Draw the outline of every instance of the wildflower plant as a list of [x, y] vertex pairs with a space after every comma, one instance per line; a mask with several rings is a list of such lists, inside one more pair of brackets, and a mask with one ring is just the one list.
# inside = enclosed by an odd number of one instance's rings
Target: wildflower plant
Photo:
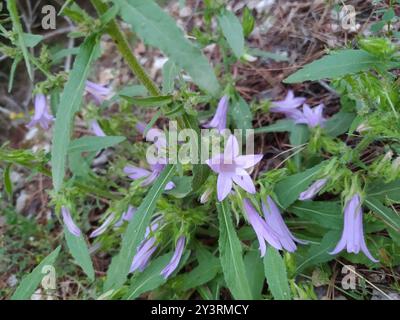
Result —
[[[269, 101], [265, 98], [243, 99], [233, 72], [236, 63], [251, 64], [258, 58], [245, 41], [255, 26], [248, 7], [244, 11], [242, 20], [221, 1], [204, 1], [204, 31], [195, 29], [189, 38], [154, 0], [90, 0], [97, 14], [90, 14], [73, 1], [68, 1], [61, 13], [73, 22], [74, 30], [70, 35], [78, 39], [72, 69], [66, 71], [51, 67], [57, 53], [48, 52], [41, 36], [23, 33], [16, 0], [8, 0], [7, 7], [11, 25], [0, 27], [0, 34], [7, 44], [0, 44], [0, 51], [16, 63], [23, 63], [34, 87], [32, 94], [33, 106], [25, 126], [36, 126], [51, 136], [50, 152], [13, 148], [5, 143], [0, 149], [0, 161], [4, 174], [4, 193], [13, 194], [10, 170], [24, 167], [51, 180], [49, 207], [56, 217], [52, 227], [65, 235], [54, 243], [49, 241], [45, 262], [61, 260], [82, 277], [95, 298], [106, 295], [107, 299], [136, 299], [150, 292], [154, 298], [182, 298], [287, 299], [312, 298], [316, 294], [300, 277], [322, 266], [332, 275], [331, 261], [342, 260], [372, 268], [399, 266], [400, 218], [397, 212], [400, 201], [400, 87], [395, 75], [400, 63], [398, 44], [388, 35], [360, 38], [354, 47], [334, 50], [283, 79], [286, 90]], [[100, 38], [109, 36], [132, 73], [131, 81], [116, 87], [100, 83], [92, 72], [95, 61], [102, 57]], [[155, 83], [136, 56], [121, 21], [147, 45], [159, 49], [168, 60], [162, 68], [162, 84]], [[328, 79], [330, 88], [340, 101], [335, 112], [296, 88], [295, 84]], [[29, 299], [39, 285], [42, 277], [38, 268], [34, 270], [18, 283], [12, 299]], [[272, 157], [267, 151], [270, 141], [261, 138], [287, 132], [289, 149], [284, 150], [279, 165], [267, 165]], [[220, 60], [213, 66], [201, 49], [215, 44], [221, 52]], [[261, 112], [272, 117], [267, 126], [253, 119]], [[96, 255], [109, 257], [104, 267], [94, 263]], [[156, 164], [147, 156], [150, 147], [156, 155]], [[103, 156], [107, 159], [99, 166], [95, 165]]]

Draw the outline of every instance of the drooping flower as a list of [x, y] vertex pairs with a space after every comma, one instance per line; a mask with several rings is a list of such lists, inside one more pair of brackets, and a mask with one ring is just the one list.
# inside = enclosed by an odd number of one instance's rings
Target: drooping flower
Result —
[[230, 135], [224, 149], [224, 153], [207, 160], [206, 163], [214, 172], [218, 174], [217, 187], [217, 192], [218, 200], [221, 201], [227, 196], [232, 189], [233, 185], [233, 182], [249, 193], [255, 193], [256, 191], [254, 184], [249, 174], [245, 169], [251, 168], [257, 164], [262, 159], [263, 155], [259, 154], [255, 155], [239, 155], [239, 147], [237, 139], [234, 135]]
[[299, 115], [297, 115], [293, 118], [297, 124], [305, 124], [312, 128], [319, 126], [323, 127], [325, 123], [326, 119], [323, 116], [323, 112], [324, 104], [319, 104], [318, 106], [311, 109], [309, 105], [305, 104], [303, 106], [303, 112]]
[[310, 187], [306, 190], [301, 193], [300, 194], [298, 199], [302, 201], [306, 200], [310, 200], [314, 198], [321, 190], [326, 184], [328, 180], [329, 179], [324, 178], [323, 179], [319, 179], [312, 183]]
[[227, 113], [229, 105], [229, 97], [225, 95], [220, 99], [215, 114], [211, 121], [205, 124], [204, 127], [207, 128], [215, 128], [219, 130], [219, 132], [223, 131], [226, 127], [227, 119]]
[[81, 233], [81, 230], [77, 227], [72, 218], [69, 209], [63, 206], [62, 205], [61, 209], [63, 221], [65, 225], [70, 233], [77, 237], [80, 237]]
[[154, 236], [150, 237], [151, 232], [155, 232], [158, 228], [160, 223], [161, 217], [159, 217], [152, 222], [149, 227], [146, 228], [144, 239], [141, 243], [137, 249], [137, 252], [134, 257], [130, 268], [130, 272], [134, 272], [134, 271], [138, 270], [142, 272], [148, 264], [152, 255], [156, 250], [158, 246], [156, 243], [156, 239]]
[[182, 255], [185, 245], [186, 240], [185, 236], [180, 236], [177, 241], [175, 249], [173, 256], [167, 266], [162, 270], [160, 274], [166, 279], [175, 271], [178, 266], [181, 259]]
[[[124, 167], [124, 173], [128, 175], [128, 177], [134, 180], [140, 179], [142, 178], [146, 178], [140, 185], [144, 187], [149, 185], [153, 183], [157, 178], [163, 170], [165, 168], [165, 164], [160, 164], [158, 163], [150, 165], [152, 171], [142, 168], [131, 165], [128, 165]], [[171, 181], [166, 184], [165, 190], [170, 190], [174, 188], [175, 184]]]
[[352, 196], [350, 200], [346, 202], [344, 210], [344, 226], [341, 238], [335, 248], [330, 254], [334, 255], [345, 249], [349, 253], [353, 253], [358, 254], [361, 250], [371, 261], [376, 262], [380, 262], [374, 258], [368, 249], [365, 240], [364, 236], [363, 223], [363, 213], [361, 205], [360, 195], [357, 193]]
[[115, 223], [115, 227], [120, 227], [123, 223], [125, 221], [130, 221], [133, 217], [135, 213], [138, 210], [134, 207], [129, 205], [128, 210], [122, 214], [120, 220]]
[[289, 117], [293, 116], [292, 115], [300, 112], [297, 108], [303, 104], [306, 100], [306, 98], [302, 97], [295, 97], [293, 91], [289, 90], [285, 99], [278, 101], [271, 102], [273, 106], [270, 109], [271, 113], [272, 112], [282, 113]]
[[93, 96], [97, 104], [100, 104], [109, 97], [112, 92], [112, 90], [111, 89], [87, 80], [86, 82], [85, 91]]
[[27, 125], [28, 128], [32, 128], [38, 124], [46, 131], [49, 127], [50, 123], [54, 121], [54, 117], [49, 113], [48, 107], [46, 99], [46, 96], [42, 94], [36, 94], [34, 100], [34, 114], [31, 120]]
[[275, 203], [269, 195], [267, 198], [267, 203], [262, 202], [262, 208], [265, 218], [267, 225], [275, 232], [282, 247], [286, 250], [290, 252], [294, 252], [297, 248], [295, 242], [302, 244], [306, 244], [308, 242], [296, 238], [290, 231], [286, 225], [283, 219], [279, 209]]
[[97, 237], [98, 236], [102, 234], [106, 231], [108, 227], [114, 219], [115, 215], [113, 212], [112, 214], [108, 216], [101, 226], [93, 231], [89, 236], [91, 238]]
[[102, 129], [101, 128], [99, 124], [96, 120], [92, 120], [91, 123], [91, 131], [97, 136], [102, 137], [106, 136], [106, 135]]

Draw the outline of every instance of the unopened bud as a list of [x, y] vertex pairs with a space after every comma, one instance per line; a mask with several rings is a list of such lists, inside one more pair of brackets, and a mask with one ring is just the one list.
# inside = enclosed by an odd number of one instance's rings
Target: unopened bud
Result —
[[200, 199], [200, 203], [203, 204], [204, 204], [209, 201], [210, 198], [213, 191], [211, 188], [209, 188], [201, 195]]

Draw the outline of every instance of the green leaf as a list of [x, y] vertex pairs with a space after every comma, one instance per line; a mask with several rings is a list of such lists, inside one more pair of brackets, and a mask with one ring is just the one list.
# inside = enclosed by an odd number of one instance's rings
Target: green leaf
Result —
[[23, 29], [21, 23], [19, 19], [18, 11], [17, 7], [16, 0], [10, 0], [8, 1], [7, 2], [7, 8], [10, 14], [10, 16], [12, 23], [14, 32], [17, 34], [17, 41], [20, 49], [24, 58], [28, 74], [30, 79], [33, 80], [33, 76], [32, 69], [30, 63], [29, 54], [25, 40]]
[[187, 72], [196, 84], [204, 90], [209, 92], [214, 95], [218, 95], [220, 88], [216, 77], [213, 70], [205, 57], [199, 49], [188, 40], [185, 37], [181, 29], [177, 27], [174, 20], [152, 0], [114, 0], [115, 3], [119, 3], [121, 7], [120, 13], [124, 21], [131, 25], [135, 32], [147, 43], [162, 50], [175, 64]]
[[267, 280], [269, 290], [270, 290], [275, 300], [291, 300], [291, 293], [288, 282], [286, 267], [284, 262], [278, 250], [277, 250], [271, 246], [268, 246], [266, 254], [264, 257], [264, 268], [265, 276]]
[[155, 209], [157, 201], [163, 192], [166, 184], [170, 181], [175, 171], [175, 166], [171, 165], [167, 165], [151, 188], [136, 212], [133, 218], [129, 223], [127, 228], [123, 236], [121, 248], [119, 254], [113, 258], [107, 274], [107, 278], [105, 284], [105, 291], [112, 289], [117, 289], [123, 285], [129, 272], [130, 266], [135, 252], [134, 248], [137, 248], [140, 243], [143, 239], [147, 227], [150, 223], [152, 215]]
[[[308, 142], [309, 136], [309, 131], [308, 126], [301, 124], [297, 124], [293, 126], [289, 136], [290, 144], [294, 147], [299, 147]], [[297, 169], [299, 169], [301, 165], [301, 153], [298, 148], [293, 149], [294, 156], [293, 157]]]
[[3, 173], [3, 177], [5, 190], [10, 198], [12, 197], [13, 189], [13, 187], [11, 179], [10, 171], [12, 164], [8, 164]]
[[336, 230], [331, 231], [327, 232], [319, 244], [311, 244], [309, 248], [306, 253], [302, 256], [296, 257], [296, 260], [298, 260], [298, 265], [296, 271], [297, 274], [301, 272], [305, 269], [309, 267], [329, 261], [334, 259], [336, 257], [328, 253], [336, 246], [340, 236], [340, 231]]
[[[236, 102], [235, 100], [231, 107], [231, 115], [236, 126], [236, 128], [244, 130], [248, 129], [252, 129], [252, 120], [253, 116], [249, 106], [245, 100], [241, 97], [240, 96]], [[242, 133], [245, 134], [245, 132]]]
[[128, 102], [137, 106], [144, 107], [157, 107], [169, 104], [173, 101], [173, 97], [170, 95], [163, 96], [145, 97], [144, 98], [134, 97], [123, 96], [121, 95], [122, 98], [128, 101]]
[[246, 6], [243, 11], [242, 20], [242, 25], [243, 29], [244, 37], [246, 37], [250, 35], [254, 28], [255, 23], [255, 19], [252, 14], [250, 9]]
[[275, 188], [275, 192], [278, 198], [280, 206], [285, 209], [295, 201], [297, 200], [301, 192], [305, 191], [312, 182], [316, 179], [322, 166], [326, 163], [322, 162], [315, 166], [300, 173], [293, 175], [287, 177], [278, 183]]
[[349, 132], [348, 131], [356, 116], [354, 113], [351, 113], [340, 111], [330, 118], [326, 123], [325, 128], [324, 128], [327, 134], [333, 137], [336, 137], [347, 132]]
[[174, 90], [174, 83], [175, 79], [179, 74], [179, 69], [176, 65], [172, 60], [168, 60], [163, 66], [162, 71], [162, 92], [165, 94], [172, 93]]
[[332, 79], [366, 70], [372, 69], [376, 66], [382, 66], [380, 59], [362, 50], [343, 49], [329, 54], [311, 63], [306, 65], [300, 70], [290, 76], [283, 81], [285, 83], [297, 83], [310, 80], [312, 81], [324, 79]]
[[367, 190], [366, 192], [368, 196], [368, 197], [372, 197], [377, 199], [383, 201], [387, 199], [394, 202], [399, 203], [400, 203], [400, 180], [396, 180], [394, 181], [389, 183], [385, 183], [382, 181], [375, 181], [367, 186]]
[[94, 35], [87, 38], [81, 46], [66, 84], [63, 92], [61, 96], [54, 127], [53, 144], [51, 155], [52, 172], [53, 184], [56, 191], [60, 190], [64, 177], [65, 173], [67, 149], [69, 145], [71, 132], [75, 113], [79, 110], [81, 103], [86, 80], [90, 69], [91, 64], [97, 55], [98, 51], [98, 45], [97, 36]]
[[192, 191], [192, 183], [193, 177], [189, 176], [184, 176], [180, 177], [174, 177], [170, 180], [176, 185], [173, 189], [166, 191], [164, 192], [177, 198], [183, 198], [187, 195]]
[[78, 153], [87, 152], [96, 152], [103, 149], [113, 146], [120, 143], [127, 139], [122, 136], [106, 136], [102, 137], [98, 136], [84, 136], [74, 140], [70, 142], [67, 153], [71, 153], [80, 152]]
[[244, 38], [242, 26], [240, 22], [236, 16], [231, 11], [225, 10], [222, 14], [218, 16], [218, 22], [227, 41], [232, 50], [236, 57], [236, 58], [240, 59], [245, 53], [244, 44]]
[[70, 233], [66, 227], [64, 227], [64, 233], [67, 245], [71, 254], [78, 264], [89, 278], [92, 282], [95, 277], [92, 260], [91, 261], [90, 255], [87, 244], [82, 234], [78, 237]]
[[343, 225], [343, 218], [341, 214], [342, 210], [341, 204], [339, 202], [325, 201], [297, 201], [287, 210], [290, 212], [292, 212], [301, 218], [314, 222], [320, 226], [328, 229], [341, 230]]
[[43, 40], [43, 36], [35, 34], [23, 33], [23, 36], [26, 47], [31, 48], [35, 47], [38, 44]]
[[59, 253], [61, 247], [59, 246], [44, 259], [41, 262], [36, 268], [34, 268], [32, 272], [23, 278], [20, 284], [12, 296], [10, 300], [26, 300], [30, 298], [45, 275], [42, 271], [43, 267], [47, 265], [52, 265], [54, 264]]
[[15, 76], [16, 69], [18, 65], [22, 58], [17, 56], [13, 61], [10, 71], [9, 78], [8, 88], [8, 92], [11, 92], [12, 89]]
[[278, 132], [286, 132], [286, 131], [290, 132], [295, 126], [294, 122], [291, 120], [286, 119], [282, 119], [277, 121], [273, 124], [263, 127], [257, 128], [254, 130], [255, 134], [267, 133]]
[[241, 243], [235, 231], [227, 201], [226, 200], [221, 203], [217, 202], [218, 215], [220, 234], [218, 244], [219, 242], [220, 260], [224, 275], [225, 281], [232, 295], [236, 299], [240, 299], [249, 300], [253, 298], [246, 274], [245, 266], [243, 260]]
[[244, 262], [248, 279], [249, 285], [254, 299], [262, 299], [261, 295], [264, 284], [265, 277], [264, 274], [264, 268], [263, 263], [258, 250], [253, 250], [245, 254], [244, 258]]
[[372, 197], [367, 197], [364, 201], [364, 202], [370, 209], [371, 210], [379, 216], [387, 223], [392, 227], [398, 231], [400, 231], [400, 217], [396, 212], [389, 208], [383, 205], [384, 204], [377, 199]]

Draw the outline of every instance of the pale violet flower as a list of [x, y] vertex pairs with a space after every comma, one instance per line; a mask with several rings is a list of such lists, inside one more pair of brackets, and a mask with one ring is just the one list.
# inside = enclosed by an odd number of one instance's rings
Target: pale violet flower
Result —
[[128, 210], [122, 214], [120, 220], [115, 223], [115, 227], [120, 227], [123, 223], [124, 221], [128, 221], [128, 222], [132, 219], [134, 215], [137, 210], [135, 207], [129, 205]]
[[166, 279], [167, 278], [175, 271], [178, 266], [182, 256], [185, 245], [186, 239], [184, 236], [180, 236], [177, 241], [174, 253], [170, 261], [166, 267], [161, 271], [161, 275]]
[[329, 179], [324, 178], [323, 179], [319, 179], [312, 183], [310, 187], [306, 190], [301, 193], [300, 194], [298, 199], [302, 201], [306, 200], [310, 200], [314, 198], [322, 189], [326, 184], [328, 180]]
[[115, 218], [115, 214], [113, 213], [109, 215], [99, 228], [95, 229], [89, 236], [91, 238], [97, 237], [98, 236], [104, 233], [107, 229], [114, 219]]
[[112, 91], [111, 89], [88, 80], [86, 82], [85, 91], [93, 96], [97, 104], [100, 104], [105, 100], [111, 95]]
[[307, 242], [295, 238], [285, 224], [278, 208], [271, 198], [267, 197], [267, 203], [262, 202], [262, 208], [264, 215], [264, 219], [261, 217], [248, 199], [244, 199], [243, 204], [246, 215], [256, 234], [260, 247], [261, 256], [264, 256], [266, 251], [266, 243], [270, 244], [273, 247], [278, 250], [286, 250], [289, 252], [294, 252], [297, 248], [295, 242], [301, 243], [305, 243]]
[[211, 121], [205, 124], [204, 127], [207, 128], [214, 128], [219, 130], [219, 132], [223, 131], [226, 127], [227, 119], [227, 115], [229, 104], [229, 97], [225, 95], [220, 99], [215, 114]]
[[158, 246], [156, 243], [156, 238], [153, 236], [149, 237], [151, 233], [156, 231], [159, 227], [161, 221], [161, 217], [154, 220], [146, 230], [145, 234], [144, 239], [139, 246], [131, 264], [130, 271], [131, 273], [137, 270], [142, 272], [147, 266], [150, 260], [152, 255], [156, 250]]
[[373, 257], [367, 247], [364, 236], [363, 223], [363, 211], [362, 211], [360, 195], [356, 193], [352, 196], [350, 200], [346, 202], [344, 210], [344, 225], [342, 235], [337, 245], [334, 249], [330, 254], [334, 255], [345, 249], [349, 253], [353, 253], [358, 254], [361, 250], [369, 259], [375, 263], [379, 261]]
[[224, 153], [207, 160], [206, 163], [214, 172], [218, 174], [217, 185], [217, 196], [219, 201], [225, 199], [232, 189], [234, 183], [236, 184], [248, 192], [254, 194], [256, 191], [254, 184], [249, 174], [246, 170], [253, 167], [262, 160], [263, 156], [262, 154], [254, 155], [239, 155], [239, 147], [237, 139], [234, 135], [230, 135], [224, 149]]
[[99, 124], [96, 120], [92, 120], [91, 123], [91, 131], [97, 136], [102, 137], [106, 136], [106, 135], [102, 129]]
[[272, 106], [269, 111], [273, 112], [282, 113], [289, 117], [293, 116], [292, 115], [300, 112], [297, 108], [303, 104], [306, 100], [306, 98], [302, 97], [295, 97], [293, 91], [289, 90], [285, 99], [278, 101], [276, 101], [272, 102]]
[[27, 125], [28, 128], [32, 128], [38, 124], [45, 130], [47, 130], [48, 129], [50, 124], [54, 121], [54, 117], [49, 113], [47, 101], [46, 96], [42, 94], [36, 94], [34, 100], [34, 115], [33, 115], [31, 120]]
[[319, 126], [322, 127], [324, 126], [326, 120], [323, 116], [323, 112], [324, 104], [321, 104], [316, 107], [312, 108], [311, 109], [309, 105], [305, 104], [303, 106], [303, 111], [301, 114], [297, 115], [293, 118], [296, 124], [305, 124], [312, 128]]
[[[163, 170], [165, 168], [165, 164], [161, 164], [158, 163], [150, 165], [152, 171], [142, 168], [131, 165], [128, 165], [124, 167], [124, 173], [128, 175], [128, 177], [134, 180], [145, 178], [141, 184], [142, 187], [148, 186], [154, 182]], [[171, 181], [166, 184], [165, 190], [170, 190], [174, 188], [175, 184]]]
[[81, 233], [81, 230], [76, 225], [71, 216], [69, 209], [63, 206], [62, 205], [61, 210], [63, 221], [68, 231], [73, 235], [77, 237], [80, 237]]

